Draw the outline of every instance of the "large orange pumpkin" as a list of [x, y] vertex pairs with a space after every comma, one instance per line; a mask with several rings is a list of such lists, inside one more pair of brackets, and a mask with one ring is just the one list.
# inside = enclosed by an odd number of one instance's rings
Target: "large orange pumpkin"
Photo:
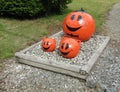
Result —
[[83, 11], [75, 11], [77, 12], [72, 12], [68, 14], [65, 18], [63, 22], [62, 28], [63, 28], [64, 33], [72, 37], [76, 37], [80, 39], [82, 41], [86, 41], [90, 39], [90, 38], [93, 34], [95, 29], [95, 25], [94, 20], [91, 15], [90, 15], [87, 13]]
[[41, 45], [43, 50], [47, 52], [51, 52], [55, 50], [56, 44], [56, 43], [55, 39], [51, 38], [43, 38], [42, 41]]
[[71, 58], [75, 57], [78, 53], [80, 49], [80, 42], [81, 44], [80, 40], [69, 37], [62, 37], [60, 41], [59, 48], [59, 50], [62, 56], [66, 58]]

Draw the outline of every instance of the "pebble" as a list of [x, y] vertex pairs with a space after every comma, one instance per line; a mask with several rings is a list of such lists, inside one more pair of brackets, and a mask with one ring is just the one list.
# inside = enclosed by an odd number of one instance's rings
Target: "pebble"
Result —
[[[69, 59], [63, 58], [59, 53], [59, 52], [58, 48], [54, 49], [56, 50], [52, 52], [45, 52], [42, 50], [40, 45], [38, 45], [32, 48], [25, 52], [26, 54], [30, 55], [34, 55], [41, 58], [46, 60], [46, 63], [49, 59], [50, 60], [54, 62], [61, 62], [68, 63], [73, 65], [77, 65], [81, 66], [86, 65], [88, 60], [90, 59], [92, 55], [96, 50], [97, 49], [99, 48], [106, 38], [107, 37], [95, 35], [89, 40], [90, 41], [84, 42], [81, 44], [81, 48], [78, 54], [75, 58]], [[63, 33], [62, 32], [59, 34], [52, 37], [55, 38], [57, 43], [57, 47], [59, 47], [59, 42], [62, 35], [63, 37]]]
[[91, 76], [88, 76], [87, 80], [86, 78], [86, 84], [87, 86], [92, 88], [95, 87], [96, 87], [96, 85], [97, 81]]

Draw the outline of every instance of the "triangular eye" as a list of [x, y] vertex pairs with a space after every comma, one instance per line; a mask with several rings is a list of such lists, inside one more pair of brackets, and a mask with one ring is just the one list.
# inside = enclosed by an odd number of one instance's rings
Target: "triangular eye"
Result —
[[81, 20], [82, 18], [79, 14], [77, 21]]
[[69, 18], [72, 20], [74, 20], [75, 15], [74, 14]]

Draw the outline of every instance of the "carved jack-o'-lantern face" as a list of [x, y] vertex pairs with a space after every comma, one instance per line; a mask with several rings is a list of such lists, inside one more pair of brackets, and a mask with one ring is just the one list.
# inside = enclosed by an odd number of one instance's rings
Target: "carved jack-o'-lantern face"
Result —
[[94, 32], [95, 26], [94, 21], [92, 17], [93, 16], [91, 16], [88, 14], [82, 11], [75, 11], [77, 12], [72, 12], [68, 14], [65, 18], [63, 22], [62, 28], [63, 28], [64, 33], [72, 37], [76, 37], [80, 39], [81, 41], [85, 41], [89, 39], [92, 35]]
[[55, 39], [51, 38], [44, 38], [43, 37], [42, 42], [41, 46], [42, 44], [42, 49], [47, 52], [50, 52], [54, 51], [55, 47], [56, 47], [56, 43]]
[[62, 56], [66, 58], [71, 58], [75, 57], [78, 53], [80, 49], [80, 40], [71, 38], [69, 37], [62, 37], [59, 45], [59, 50]]

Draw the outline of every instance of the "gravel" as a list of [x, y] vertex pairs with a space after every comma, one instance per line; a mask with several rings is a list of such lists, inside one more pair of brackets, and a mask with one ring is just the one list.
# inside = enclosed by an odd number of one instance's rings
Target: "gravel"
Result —
[[[0, 92], [102, 92], [97, 90], [100, 89], [91, 88], [87, 87], [85, 82], [82, 80], [68, 76], [52, 72], [36, 68], [21, 64], [17, 63], [12, 59], [11, 60], [7, 60], [7, 63], [5, 63], [5, 68], [2, 72], [0, 76]], [[105, 50], [104, 50], [95, 66], [92, 70], [91, 72], [91, 76], [88, 78], [90, 82], [91, 81], [93, 80], [94, 81], [87, 85], [93, 85], [90, 87], [94, 87], [94, 85], [97, 81], [101, 87], [106, 92], [119, 92], [120, 90], [120, 25], [120, 3], [117, 4], [116, 3], [110, 11], [104, 25], [105, 29], [104, 30], [103, 35], [108, 35], [112, 38], [111, 39]]]
[[106, 32], [107, 33], [103, 32], [104, 34], [102, 35], [108, 35], [112, 38], [111, 39], [109, 43], [104, 51], [101, 55], [98, 61], [92, 71], [91, 74], [92, 77], [96, 78], [96, 82], [97, 80], [100, 84], [101, 85], [105, 87], [103, 88], [105, 88], [107, 92], [120, 92], [120, 89], [119, 91], [117, 90], [120, 86], [120, 25], [119, 27], [120, 23], [120, 3], [116, 4], [115, 4], [112, 9], [111, 9], [109, 13], [106, 21], [105, 22], [104, 27]]
[[3, 72], [1, 76], [0, 74], [0, 79], [3, 79], [1, 80], [0, 81], [0, 88], [2, 91], [9, 92], [86, 92], [91, 91], [98, 92], [94, 90], [96, 89], [90, 88], [85, 86], [85, 82], [83, 80], [79, 80], [79, 79], [64, 75], [48, 71], [32, 67], [30, 67], [30, 66], [17, 63], [15, 61], [11, 60], [7, 61], [11, 63], [7, 64], [5, 64], [6, 69]]
[[90, 40], [85, 42], [82, 42], [81, 44], [81, 48], [77, 56], [76, 57], [71, 59], [63, 58], [60, 54], [58, 50], [60, 40], [63, 35], [63, 32], [62, 32], [57, 35], [53, 36], [54, 39], [55, 37], [57, 44], [57, 49], [56, 47], [55, 51], [51, 52], [44, 52], [41, 48], [41, 44], [39, 44], [35, 46], [32, 48], [28, 49], [25, 53], [26, 54], [34, 56], [32, 57], [36, 56], [46, 60], [46, 62], [50, 60], [53, 62], [62, 62], [68, 64], [75, 65], [79, 65], [79, 67], [83, 67], [82, 66], [87, 64], [88, 61], [94, 53], [101, 45], [101, 43], [102, 45], [105, 39], [106, 41], [106, 37], [104, 36], [100, 36], [96, 35], [92, 36]]

